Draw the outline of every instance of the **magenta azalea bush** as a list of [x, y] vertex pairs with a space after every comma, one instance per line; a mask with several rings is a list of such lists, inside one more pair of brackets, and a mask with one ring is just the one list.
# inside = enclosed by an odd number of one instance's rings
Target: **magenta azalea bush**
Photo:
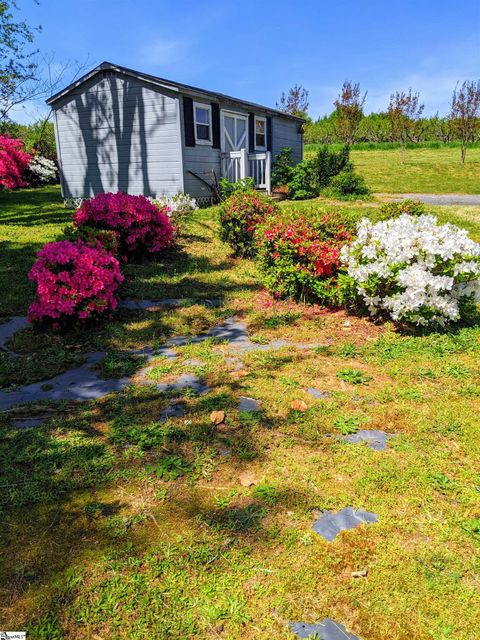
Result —
[[29, 274], [29, 279], [37, 284], [36, 300], [29, 306], [28, 317], [31, 323], [50, 323], [56, 328], [80, 320], [82, 321], [112, 312], [117, 307], [116, 291], [123, 280], [118, 260], [102, 247], [91, 246], [79, 240], [75, 242], [65, 241], [47, 243], [37, 254], [37, 259]]
[[117, 235], [119, 255], [124, 260], [150, 254], [154, 255], [171, 245], [173, 236], [173, 228], [168, 216], [168, 207], [158, 208], [150, 200], [143, 196], [130, 195], [119, 192], [115, 193], [100, 194], [82, 204], [73, 217], [74, 225], [79, 229], [84, 226], [97, 229], [113, 231]]

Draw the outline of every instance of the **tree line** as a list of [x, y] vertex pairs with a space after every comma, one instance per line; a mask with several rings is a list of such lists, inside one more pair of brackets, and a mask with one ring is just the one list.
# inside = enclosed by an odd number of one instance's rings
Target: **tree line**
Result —
[[420, 94], [411, 90], [392, 93], [385, 111], [366, 115], [364, 109], [367, 93], [362, 91], [359, 83], [348, 81], [344, 83], [334, 103], [332, 112], [314, 121], [308, 114], [308, 90], [297, 84], [286, 93], [283, 93], [276, 107], [286, 112], [304, 117], [306, 121], [304, 129], [305, 142], [325, 144], [341, 143], [350, 145], [361, 142], [376, 143], [394, 142], [400, 145], [402, 152], [402, 162], [405, 162], [405, 150], [408, 144], [430, 141], [435, 141], [448, 144], [455, 141], [460, 143], [462, 164], [465, 160], [468, 145], [480, 140], [480, 81], [465, 80], [462, 84], [458, 84], [453, 91], [449, 113], [444, 116], [423, 117], [424, 104], [420, 99]]

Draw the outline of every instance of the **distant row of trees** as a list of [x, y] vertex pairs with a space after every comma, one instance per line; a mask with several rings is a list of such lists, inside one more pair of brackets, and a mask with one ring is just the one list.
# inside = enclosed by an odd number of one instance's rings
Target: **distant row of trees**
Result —
[[367, 93], [362, 91], [359, 83], [345, 81], [334, 104], [334, 109], [330, 114], [313, 121], [308, 115], [308, 91], [300, 85], [295, 85], [287, 94], [283, 93], [277, 107], [286, 112], [306, 117], [305, 134], [305, 142], [328, 144], [339, 142], [349, 144], [364, 142], [378, 143], [385, 142], [394, 142], [400, 144], [402, 151], [402, 162], [405, 162], [405, 150], [408, 144], [426, 141], [437, 141], [445, 143], [460, 142], [462, 163], [464, 162], [468, 145], [480, 139], [480, 81], [467, 81], [454, 89], [449, 112], [446, 116], [423, 117], [424, 105], [420, 100], [420, 94], [412, 91], [398, 91], [392, 94], [385, 112], [365, 114], [364, 109]]

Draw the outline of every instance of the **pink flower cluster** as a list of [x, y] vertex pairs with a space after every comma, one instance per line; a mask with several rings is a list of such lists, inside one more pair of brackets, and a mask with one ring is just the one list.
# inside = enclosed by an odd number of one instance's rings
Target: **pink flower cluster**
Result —
[[52, 242], [45, 245], [37, 255], [37, 259], [29, 274], [29, 279], [35, 282], [37, 286], [36, 300], [29, 307], [28, 315], [30, 322], [51, 322], [56, 329], [70, 320], [78, 319], [83, 320], [113, 311], [117, 307], [116, 292], [118, 287], [123, 280], [118, 260], [103, 248], [90, 246], [80, 240], [75, 242], [67, 241]]
[[6, 135], [0, 135], [0, 185], [7, 189], [12, 189], [27, 186], [27, 182], [23, 179], [23, 174], [30, 162], [31, 156], [23, 150], [23, 140], [12, 138]]
[[172, 225], [167, 215], [168, 207], [160, 209], [144, 196], [129, 195], [119, 192], [113, 193], [99, 194], [92, 199], [84, 202], [73, 217], [74, 225], [78, 228], [86, 226], [104, 230], [111, 230], [117, 235], [120, 257], [125, 260], [147, 254], [155, 254], [172, 245], [173, 231]]

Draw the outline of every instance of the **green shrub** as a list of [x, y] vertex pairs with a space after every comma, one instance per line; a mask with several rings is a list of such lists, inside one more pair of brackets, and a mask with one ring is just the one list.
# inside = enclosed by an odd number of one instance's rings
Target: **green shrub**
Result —
[[289, 147], [284, 147], [278, 153], [272, 166], [272, 175], [271, 180], [272, 186], [280, 186], [287, 185], [292, 178], [294, 169], [292, 159], [292, 149]]
[[349, 158], [349, 147], [345, 145], [337, 151], [326, 146], [320, 147], [316, 155], [311, 159], [302, 161], [291, 169], [291, 178], [288, 184], [289, 190], [289, 194], [292, 199], [307, 199], [316, 197], [320, 194], [321, 190], [330, 184], [332, 179], [343, 171], [353, 171], [353, 165]]
[[226, 242], [233, 250], [235, 256], [244, 257], [253, 257], [256, 252], [254, 237], [255, 229], [266, 217], [279, 212], [278, 206], [268, 197], [256, 191], [239, 191], [231, 196], [223, 203], [220, 213], [221, 230], [220, 234], [222, 241]]
[[230, 182], [228, 178], [222, 177], [219, 181], [220, 196], [223, 201], [227, 199], [235, 193], [240, 192], [246, 192], [254, 190], [255, 186], [254, 178], [250, 177], [247, 177], [236, 182]]
[[303, 160], [292, 168], [292, 175], [288, 185], [288, 193], [290, 198], [294, 200], [300, 200], [313, 198], [319, 195], [319, 192], [316, 185], [316, 180], [313, 165], [311, 160]]
[[352, 197], [365, 196], [369, 195], [370, 191], [365, 182], [363, 177], [355, 173], [353, 169], [351, 168], [342, 171], [331, 179], [328, 189], [328, 192], [340, 199], [347, 199]]
[[381, 204], [380, 211], [383, 217], [391, 218], [395, 218], [405, 213], [410, 215], [419, 216], [425, 214], [425, 206], [422, 202], [410, 199], [406, 199], [399, 202], [392, 202]]
[[344, 145], [337, 151], [326, 145], [320, 147], [317, 153], [311, 160], [316, 182], [318, 193], [323, 188], [329, 185], [333, 177], [344, 171], [353, 169], [353, 165], [350, 160], [350, 150], [348, 145]]

